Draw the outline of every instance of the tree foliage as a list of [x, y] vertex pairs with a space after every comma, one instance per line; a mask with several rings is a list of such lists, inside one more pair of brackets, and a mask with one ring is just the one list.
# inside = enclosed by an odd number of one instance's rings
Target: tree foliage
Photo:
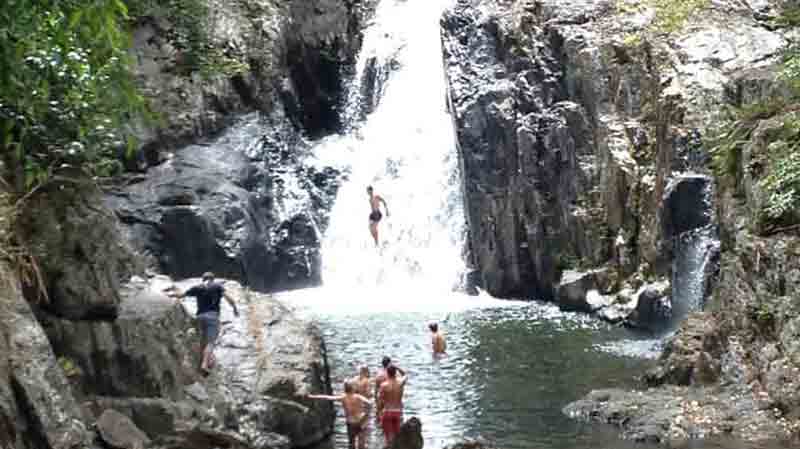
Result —
[[127, 52], [130, 46], [127, 6], [120, 0], [6, 0], [0, 12], [0, 142], [2, 153], [2, 175], [11, 191], [21, 195], [44, 183], [59, 171], [81, 172], [91, 176], [108, 176], [120, 170], [119, 155], [133, 144], [125, 129], [126, 123], [145, 112], [145, 101], [137, 92], [130, 74]]

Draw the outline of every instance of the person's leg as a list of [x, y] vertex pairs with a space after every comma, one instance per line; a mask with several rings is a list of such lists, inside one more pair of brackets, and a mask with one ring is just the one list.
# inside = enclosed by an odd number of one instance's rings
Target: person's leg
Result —
[[398, 434], [399, 434], [402, 418], [400, 414], [393, 412], [390, 419], [390, 425], [388, 426], [390, 431], [389, 438], [387, 444], [391, 443]]
[[347, 430], [348, 446], [349, 449], [356, 449], [355, 444], [355, 439], [357, 435], [356, 429], [357, 425], [357, 424], [346, 423]]
[[207, 341], [204, 348], [203, 363], [201, 366], [202, 370], [208, 371], [213, 367], [214, 361], [213, 352], [218, 336], [220, 323], [219, 322], [219, 316], [215, 314], [210, 314], [205, 318], [206, 324]]
[[368, 434], [369, 436], [369, 415], [365, 416], [360, 424], [360, 431], [357, 436], [357, 445], [358, 449], [366, 449]]
[[377, 227], [378, 223], [374, 221], [370, 221], [369, 228], [370, 228], [370, 232], [374, 240], [376, 246], [378, 246], [378, 232]]
[[209, 339], [207, 318], [203, 315], [197, 315], [197, 321], [198, 327], [201, 339], [200, 350], [200, 359], [201, 363], [200, 366], [201, 370], [206, 371], [207, 369], [206, 363], [207, 363], [206, 357], [206, 353]]
[[391, 428], [388, 415], [386, 412], [383, 412], [381, 420], [381, 425], [384, 436], [386, 446], [390, 443]]

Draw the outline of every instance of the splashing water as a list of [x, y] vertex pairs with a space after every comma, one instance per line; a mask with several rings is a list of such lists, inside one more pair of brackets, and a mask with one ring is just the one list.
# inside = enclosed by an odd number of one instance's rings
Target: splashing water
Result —
[[[323, 261], [323, 282], [327, 288], [341, 289], [351, 294], [366, 288], [383, 292], [382, 296], [402, 289], [404, 297], [423, 292], [427, 295], [444, 294], [452, 289], [464, 267], [462, 255], [464, 224], [453, 124], [446, 107], [446, 90], [441, 52], [438, 20], [447, 2], [432, 0], [384, 1], [379, 4], [374, 25], [367, 29], [358, 67], [362, 71], [370, 58], [380, 66], [392, 68], [376, 110], [348, 134], [322, 141], [316, 150], [318, 157], [340, 157], [338, 164], [346, 170], [347, 180], [340, 189], [322, 247]], [[366, 188], [369, 184], [387, 202], [390, 215], [384, 217], [379, 226], [380, 246], [376, 248], [368, 229], [369, 204]], [[355, 95], [362, 89], [350, 89]]]

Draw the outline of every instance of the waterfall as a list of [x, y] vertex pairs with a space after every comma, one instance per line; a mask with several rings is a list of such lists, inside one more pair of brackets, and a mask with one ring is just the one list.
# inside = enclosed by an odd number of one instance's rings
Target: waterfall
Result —
[[[374, 21], [367, 29], [357, 67], [359, 74], [351, 87], [344, 115], [352, 120], [345, 135], [329, 137], [318, 143], [315, 152], [320, 161], [340, 167], [346, 175], [331, 212], [329, 225], [322, 243], [323, 283], [327, 290], [340, 287], [349, 293], [379, 289], [383, 294], [402, 291], [407, 298], [411, 292], [450, 292], [464, 269], [462, 253], [465, 229], [453, 125], [447, 109], [439, 24], [440, 16], [447, 2], [442, 0], [384, 0], [378, 6]], [[366, 188], [369, 184], [386, 200], [390, 214], [379, 225], [381, 246], [376, 248], [368, 229], [369, 204]]]
[[672, 237], [673, 252], [672, 267], [672, 318], [669, 326], [675, 328], [689, 312], [702, 310], [705, 300], [710, 293], [710, 284], [715, 270], [720, 248], [716, 226], [713, 216], [713, 182], [708, 176], [687, 174], [676, 178], [668, 188], [665, 198], [665, 209], [668, 213], [666, 227], [668, 236]]

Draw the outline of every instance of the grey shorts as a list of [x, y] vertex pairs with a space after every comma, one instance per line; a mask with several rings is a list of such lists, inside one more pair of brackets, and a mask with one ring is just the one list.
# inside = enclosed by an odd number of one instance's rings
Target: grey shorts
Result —
[[215, 312], [207, 312], [197, 316], [198, 324], [204, 343], [208, 345], [213, 345], [215, 344], [219, 334], [220, 326], [219, 314]]

